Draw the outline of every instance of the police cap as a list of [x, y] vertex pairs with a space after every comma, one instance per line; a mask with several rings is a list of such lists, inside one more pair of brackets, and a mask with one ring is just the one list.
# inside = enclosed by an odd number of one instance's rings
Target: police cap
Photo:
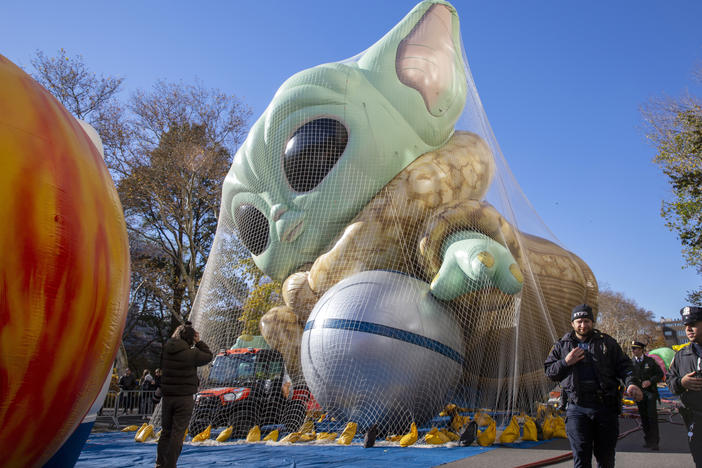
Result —
[[687, 325], [692, 325], [698, 321], [702, 321], [702, 307], [691, 306], [687, 306], [679, 310], [684, 324]]
[[594, 322], [594, 317], [592, 309], [589, 305], [585, 304], [581, 304], [577, 306], [572, 310], [571, 318], [571, 322], [577, 319], [582, 318], [588, 318]]
[[643, 343], [639, 341], [632, 341], [631, 343], [631, 347], [634, 348], [645, 348], [646, 345]]

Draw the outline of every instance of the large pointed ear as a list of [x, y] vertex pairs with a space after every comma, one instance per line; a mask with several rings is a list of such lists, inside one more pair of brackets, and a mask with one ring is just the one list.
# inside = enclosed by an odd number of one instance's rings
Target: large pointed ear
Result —
[[360, 69], [365, 71], [368, 79], [405, 118], [421, 138], [429, 145], [436, 146], [444, 143], [451, 134], [456, 121], [462, 112], [465, 102], [467, 85], [460, 37], [459, 20], [456, 10], [448, 3], [438, 0], [428, 0], [419, 4], [396, 26], [363, 54], [358, 63]]

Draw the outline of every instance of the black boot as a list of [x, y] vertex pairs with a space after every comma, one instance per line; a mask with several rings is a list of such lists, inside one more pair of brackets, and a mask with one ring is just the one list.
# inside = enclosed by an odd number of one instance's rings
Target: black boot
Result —
[[476, 438], [477, 434], [477, 429], [478, 427], [476, 421], [471, 421], [464, 429], [460, 435], [459, 444], [461, 446], [468, 446], [472, 444]]
[[368, 430], [365, 435], [364, 438], [364, 448], [368, 448], [373, 447], [378, 433], [378, 430], [376, 425], [372, 425]]

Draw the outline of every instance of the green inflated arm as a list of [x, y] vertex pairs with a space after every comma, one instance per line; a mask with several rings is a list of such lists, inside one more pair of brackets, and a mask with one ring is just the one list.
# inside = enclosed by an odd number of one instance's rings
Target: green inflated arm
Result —
[[506, 247], [494, 240], [480, 233], [468, 231], [461, 231], [451, 235], [445, 240], [442, 248], [443, 254], [443, 261], [438, 273], [431, 283], [431, 293], [439, 299], [450, 300], [467, 293], [491, 287], [495, 287], [507, 294], [513, 295], [521, 292], [523, 281], [523, 276], [513, 256]]

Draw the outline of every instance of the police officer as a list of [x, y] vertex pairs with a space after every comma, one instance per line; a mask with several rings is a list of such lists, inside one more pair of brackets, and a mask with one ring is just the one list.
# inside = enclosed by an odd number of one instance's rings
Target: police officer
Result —
[[638, 341], [632, 341], [631, 347], [634, 357], [632, 358], [633, 370], [634, 375], [640, 380], [643, 393], [643, 399], [637, 403], [643, 429], [645, 442], [644, 447], [654, 450], [659, 450], [659, 434], [657, 416], [657, 402], [659, 398], [657, 387], [658, 382], [663, 381], [663, 371], [652, 357], [645, 355], [645, 344]]
[[667, 381], [669, 389], [675, 394], [679, 395], [684, 407], [680, 408], [680, 412], [688, 429], [688, 442], [693, 459], [697, 467], [702, 467], [702, 307], [687, 306], [680, 311], [690, 345], [682, 348], [676, 353], [667, 373]]
[[618, 416], [621, 404], [620, 379], [626, 381], [627, 391], [637, 401], [641, 400], [642, 395], [638, 380], [633, 374], [631, 361], [612, 337], [594, 329], [594, 316], [590, 305], [582, 304], [573, 309], [571, 317], [572, 331], [564, 335], [552, 348], [544, 364], [547, 377], [559, 383], [567, 401], [566, 431], [573, 451], [575, 467], [590, 467], [593, 451], [599, 467], [614, 467], [616, 445], [619, 433]]

